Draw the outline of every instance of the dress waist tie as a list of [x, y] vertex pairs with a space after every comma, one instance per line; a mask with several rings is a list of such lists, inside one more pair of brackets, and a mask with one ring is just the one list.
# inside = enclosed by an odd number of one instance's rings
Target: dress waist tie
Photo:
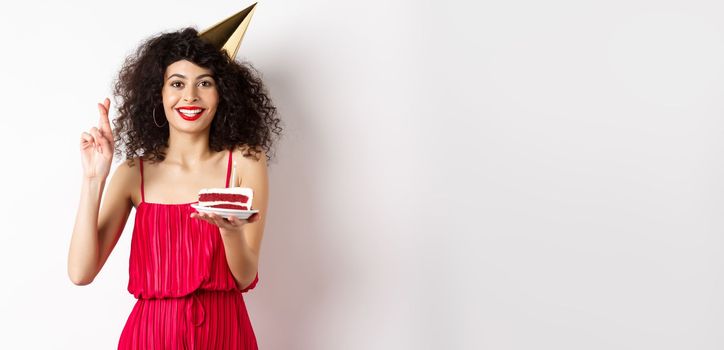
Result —
[[[190, 329], [188, 331], [191, 344], [187, 348], [191, 350], [195, 350], [196, 343], [195, 342], [195, 338], [196, 332], [195, 327], [197, 327], [204, 323], [205, 317], [205, 310], [196, 292], [195, 292], [190, 295], [190, 300], [186, 306], [186, 317], [189, 323], [194, 326], [194, 327], [189, 327]], [[200, 317], [196, 318], [198, 313]], [[197, 309], [199, 310], [197, 313]]]

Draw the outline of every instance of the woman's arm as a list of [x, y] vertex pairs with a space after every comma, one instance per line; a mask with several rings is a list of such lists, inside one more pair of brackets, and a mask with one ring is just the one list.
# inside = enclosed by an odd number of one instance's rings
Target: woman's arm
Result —
[[259, 255], [268, 204], [268, 181], [266, 155], [262, 152], [259, 156], [259, 160], [244, 157], [238, 152], [233, 154], [235, 159], [239, 159], [237, 167], [237, 174], [240, 174], [241, 182], [234, 185], [253, 189], [254, 193], [252, 208], [260, 211], [251, 216], [246, 223], [232, 216], [228, 222], [216, 214], [192, 213], [190, 217], [202, 219], [218, 226], [224, 246], [227, 263], [238, 287], [243, 289], [252, 283], [258, 270]]
[[237, 172], [240, 176], [241, 180], [240, 186], [252, 188], [254, 193], [252, 209], [260, 210], [253, 222], [248, 222], [241, 227], [241, 231], [222, 232], [222, 239], [224, 243], [226, 256], [228, 265], [240, 289], [244, 288], [253, 282], [258, 270], [259, 255], [266, 217], [268, 204], [268, 180], [266, 155], [263, 151], [258, 155], [259, 159], [243, 157], [241, 152], [235, 153], [235, 159], [238, 159]]
[[80, 200], [70, 244], [68, 259], [68, 274], [72, 282], [77, 285], [87, 285], [93, 281], [111, 253], [121, 235], [132, 207], [129, 190], [133, 185], [132, 169], [126, 161], [117, 168], [112, 178], [99, 213], [103, 191], [105, 184], [105, 179], [83, 177]]

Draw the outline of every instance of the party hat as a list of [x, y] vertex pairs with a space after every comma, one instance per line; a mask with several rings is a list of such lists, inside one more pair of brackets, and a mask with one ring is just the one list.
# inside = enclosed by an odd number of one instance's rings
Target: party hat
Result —
[[249, 24], [257, 3], [255, 3], [250, 6], [212, 26], [200, 32], [199, 37], [211, 43], [220, 50], [225, 50], [231, 59], [235, 59], [237, 53], [245, 32]]

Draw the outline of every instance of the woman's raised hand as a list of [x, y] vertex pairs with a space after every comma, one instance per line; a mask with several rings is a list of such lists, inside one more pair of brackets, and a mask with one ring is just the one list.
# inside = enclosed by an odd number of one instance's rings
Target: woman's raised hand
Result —
[[84, 176], [87, 178], [93, 178], [105, 180], [109, 174], [113, 158], [114, 148], [114, 139], [110, 124], [108, 115], [110, 106], [110, 101], [107, 97], [102, 104], [98, 102], [98, 107], [100, 115], [99, 122], [99, 127], [93, 127], [87, 132], [82, 132], [81, 137], [80, 147]]

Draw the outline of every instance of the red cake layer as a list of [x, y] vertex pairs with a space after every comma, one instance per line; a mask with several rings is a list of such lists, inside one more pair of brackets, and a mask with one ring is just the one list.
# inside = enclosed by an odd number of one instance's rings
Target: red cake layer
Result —
[[219, 204], [215, 205], [212, 205], [207, 207], [217, 208], [221, 208], [239, 210], [248, 210], [248, 208], [247, 206], [243, 206], [231, 204]]
[[199, 201], [206, 202], [221, 201], [238, 202], [245, 203], [249, 200], [248, 196], [243, 195], [239, 194], [230, 194], [212, 193], [207, 194], [201, 194], [199, 197]]

